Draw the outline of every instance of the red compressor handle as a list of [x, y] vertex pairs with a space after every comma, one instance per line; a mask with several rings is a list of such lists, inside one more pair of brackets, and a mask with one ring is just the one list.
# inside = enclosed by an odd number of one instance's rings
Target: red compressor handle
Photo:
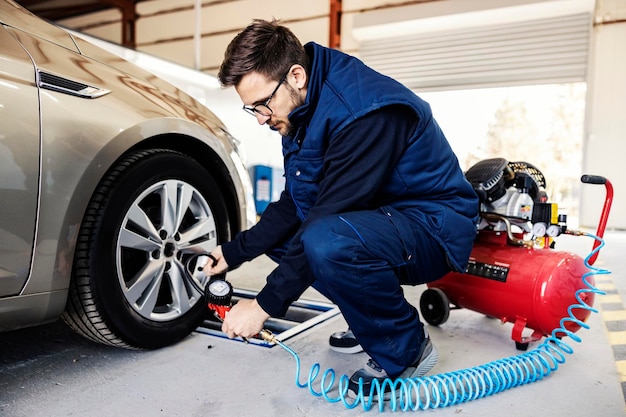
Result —
[[[606, 195], [597, 230], [595, 235], [602, 238], [604, 234], [608, 220], [608, 218], [613, 199], [613, 187], [610, 181], [604, 177], [595, 175], [583, 175], [581, 178], [581, 182], [591, 184], [604, 184], [606, 189]], [[599, 254], [599, 250], [591, 256], [588, 261], [589, 265], [593, 265]], [[592, 251], [596, 249], [600, 244], [600, 240], [595, 240]]]

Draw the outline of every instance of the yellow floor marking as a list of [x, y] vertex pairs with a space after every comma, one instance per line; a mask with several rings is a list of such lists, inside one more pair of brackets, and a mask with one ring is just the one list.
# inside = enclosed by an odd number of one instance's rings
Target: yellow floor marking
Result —
[[620, 380], [623, 382], [626, 381], [626, 360], [619, 360], [615, 362], [620, 376]]
[[612, 345], [622, 345], [626, 344], [626, 331], [616, 331], [614, 332], [608, 332], [609, 343]]
[[604, 291], [614, 290], [615, 289], [615, 285], [612, 283], [600, 283], [596, 282], [596, 283], [594, 286], [598, 289]]
[[608, 321], [626, 321], [626, 310], [604, 311], [604, 309], [601, 313], [603, 318], [605, 322]]
[[622, 301], [621, 297], [617, 294], [609, 294], [605, 295], [598, 295], [598, 301], [601, 303], [607, 304], [612, 303], [622, 303]]

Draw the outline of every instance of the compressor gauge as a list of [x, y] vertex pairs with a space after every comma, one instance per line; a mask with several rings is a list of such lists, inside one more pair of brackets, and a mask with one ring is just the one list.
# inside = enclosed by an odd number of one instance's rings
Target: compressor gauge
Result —
[[532, 232], [535, 237], [543, 237], [546, 235], [547, 229], [547, 225], [543, 222], [536, 222], [538, 223], [534, 223], [532, 228]]
[[560, 227], [557, 225], [554, 224], [547, 227], [546, 234], [551, 237], [556, 237], [560, 235], [561, 231]]

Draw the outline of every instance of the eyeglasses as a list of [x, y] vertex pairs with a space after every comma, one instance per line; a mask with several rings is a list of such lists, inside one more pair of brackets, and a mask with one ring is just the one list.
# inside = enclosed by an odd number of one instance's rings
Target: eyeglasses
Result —
[[289, 71], [287, 71], [281, 78], [276, 87], [264, 103], [257, 104], [250, 106], [244, 105], [243, 110], [255, 117], [259, 115], [266, 117], [270, 117], [273, 113], [273, 110], [269, 107], [269, 103], [284, 81], [285, 81]]

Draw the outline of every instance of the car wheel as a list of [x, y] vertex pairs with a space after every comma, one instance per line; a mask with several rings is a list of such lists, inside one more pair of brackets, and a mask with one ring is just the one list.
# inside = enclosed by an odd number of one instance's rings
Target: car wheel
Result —
[[[186, 274], [185, 261], [196, 253], [207, 252], [229, 237], [227, 212], [218, 187], [207, 170], [193, 159], [183, 154], [168, 150], [149, 150], [135, 153], [118, 162], [103, 178], [90, 201], [80, 230], [75, 256], [73, 275], [64, 320], [77, 332], [95, 341], [120, 347], [152, 349], [175, 343], [190, 333], [206, 315], [206, 306], [201, 295]], [[205, 283], [197, 283], [201, 289]]]

